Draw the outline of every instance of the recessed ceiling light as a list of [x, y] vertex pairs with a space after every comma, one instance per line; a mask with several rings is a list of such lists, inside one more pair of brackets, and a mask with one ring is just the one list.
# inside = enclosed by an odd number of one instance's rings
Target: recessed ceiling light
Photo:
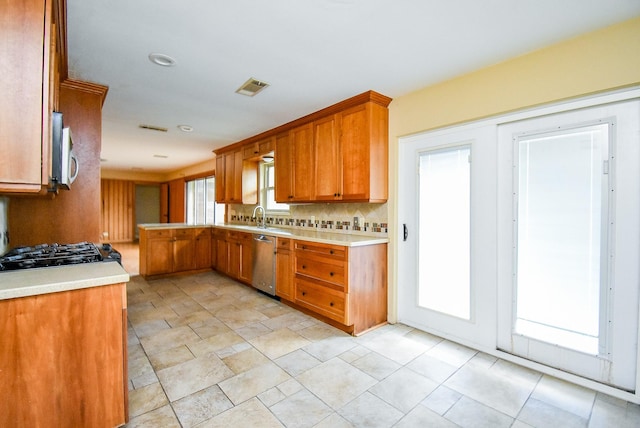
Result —
[[157, 65], [166, 67], [170, 67], [175, 65], [176, 63], [175, 59], [167, 55], [159, 53], [151, 53], [148, 57], [150, 61]]
[[169, 156], [165, 155], [154, 154], [153, 157], [158, 158], [164, 158], [162, 159], [169, 158], [167, 157]]
[[100, 158], [100, 162], [107, 162], [107, 159], [105, 158]]
[[193, 127], [189, 125], [178, 125], [177, 128], [183, 132], [191, 132], [193, 131]]
[[264, 89], [270, 85], [266, 82], [260, 81], [254, 78], [250, 78], [240, 87], [235, 91], [236, 93], [248, 96], [253, 96]]

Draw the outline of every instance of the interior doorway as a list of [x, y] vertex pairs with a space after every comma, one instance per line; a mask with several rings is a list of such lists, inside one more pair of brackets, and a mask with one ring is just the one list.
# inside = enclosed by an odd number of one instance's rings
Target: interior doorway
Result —
[[137, 227], [138, 224], [147, 223], [160, 223], [160, 187], [157, 185], [148, 185], [136, 184], [135, 189], [135, 240], [139, 240], [139, 231]]

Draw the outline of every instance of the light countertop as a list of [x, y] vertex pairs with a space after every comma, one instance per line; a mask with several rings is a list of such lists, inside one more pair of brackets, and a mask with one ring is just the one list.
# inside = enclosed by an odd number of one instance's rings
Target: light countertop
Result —
[[142, 229], [163, 229], [193, 227], [209, 227], [220, 228], [245, 232], [261, 234], [269, 236], [283, 237], [321, 243], [353, 247], [389, 243], [388, 237], [380, 237], [365, 235], [319, 231], [315, 230], [306, 230], [298, 228], [282, 228], [269, 226], [265, 229], [253, 226], [234, 224], [216, 224], [212, 226], [200, 225], [191, 225], [176, 223], [159, 223], [157, 224], [139, 224], [138, 227]]
[[85, 263], [79, 264], [6, 271], [0, 272], [0, 300], [73, 290], [113, 284], [129, 282], [129, 275], [118, 262], [107, 262]]

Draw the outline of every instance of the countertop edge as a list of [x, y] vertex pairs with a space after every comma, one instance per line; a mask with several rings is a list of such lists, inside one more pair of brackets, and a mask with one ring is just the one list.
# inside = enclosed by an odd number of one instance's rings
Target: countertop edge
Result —
[[313, 242], [353, 247], [383, 244], [389, 243], [388, 237], [381, 237], [343, 233], [338, 233], [301, 230], [297, 229], [284, 229], [269, 227], [264, 229], [251, 226], [232, 224], [196, 225], [190, 225], [179, 223], [161, 223], [159, 224], [139, 224], [138, 227], [145, 230], [160, 229], [187, 228], [218, 228], [230, 230], [235, 230], [249, 233], [262, 234], [269, 236], [282, 237]]
[[0, 300], [6, 300], [16, 298], [33, 296], [121, 283], [129, 282], [130, 276], [117, 262], [102, 262], [100, 263], [89, 263], [21, 270], [0, 272]]

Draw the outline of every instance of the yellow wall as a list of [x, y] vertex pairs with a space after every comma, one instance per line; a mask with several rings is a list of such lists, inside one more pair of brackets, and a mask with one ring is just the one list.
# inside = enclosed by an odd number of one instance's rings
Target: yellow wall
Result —
[[397, 219], [397, 181], [398, 137], [408, 135], [544, 104], [640, 84], [640, 16], [627, 21], [503, 62], [490, 67], [422, 89], [393, 100], [390, 106], [390, 188], [391, 200], [389, 204], [390, 268], [389, 320], [393, 322], [397, 316], [397, 256], [393, 242], [398, 242]]

